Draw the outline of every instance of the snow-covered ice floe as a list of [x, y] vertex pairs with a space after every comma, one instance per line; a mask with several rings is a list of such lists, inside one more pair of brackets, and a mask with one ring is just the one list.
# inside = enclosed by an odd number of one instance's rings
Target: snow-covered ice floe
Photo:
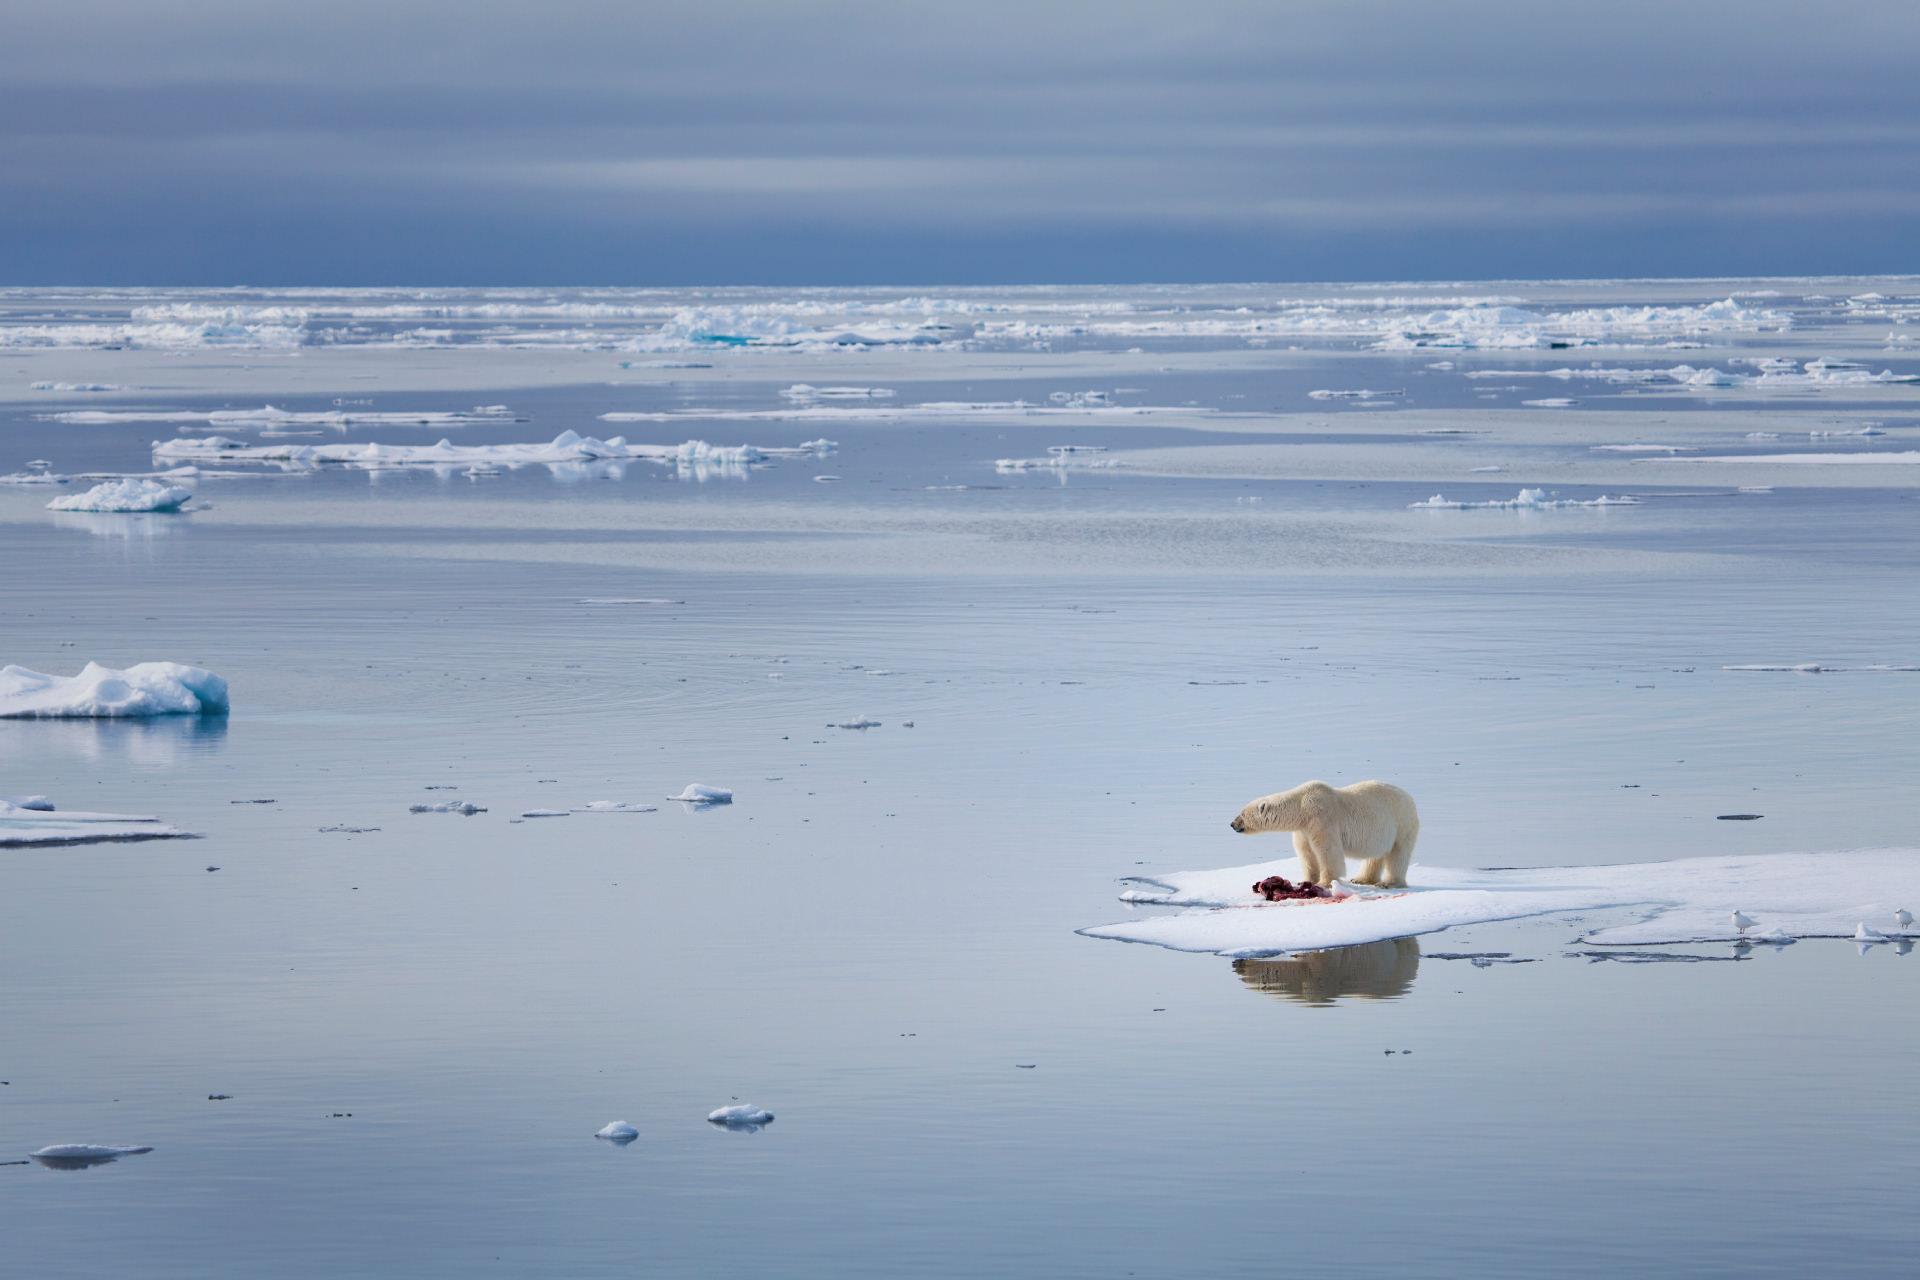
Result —
[[733, 792], [728, 789], [697, 783], [689, 783], [681, 793], [666, 798], [700, 806], [730, 804], [733, 800]]
[[1511, 509], [1537, 510], [1574, 507], [1607, 507], [1640, 504], [1638, 499], [1628, 496], [1615, 497], [1606, 495], [1587, 500], [1553, 498], [1550, 491], [1538, 488], [1522, 488], [1513, 499], [1474, 502], [1449, 500], [1439, 493], [1423, 501], [1408, 504], [1410, 509], [1425, 510]]
[[1896, 373], [1888, 369], [1876, 372], [1858, 362], [1836, 359], [1812, 359], [1802, 365], [1787, 359], [1763, 358], [1748, 362], [1756, 366], [1757, 373], [1727, 372], [1713, 367], [1699, 368], [1684, 364], [1664, 369], [1612, 367], [1562, 368], [1547, 370], [1475, 370], [1464, 374], [1468, 379], [1501, 379], [1549, 378], [1563, 381], [1580, 380], [1627, 386], [1717, 391], [1732, 390], [1786, 391], [1815, 390], [1920, 382], [1920, 375]]
[[432, 445], [418, 446], [376, 443], [286, 444], [252, 445], [227, 437], [183, 438], [153, 442], [153, 457], [162, 461], [279, 463], [300, 466], [339, 465], [371, 469], [413, 466], [469, 466], [480, 464], [509, 467], [528, 465], [636, 459], [672, 466], [748, 467], [777, 458], [818, 457], [837, 451], [836, 442], [818, 438], [793, 447], [717, 446], [694, 439], [679, 445], [632, 444], [622, 437], [600, 440], [567, 430], [545, 443], [457, 446], [445, 438]]
[[26, 847], [177, 838], [190, 838], [192, 833], [164, 823], [154, 816], [58, 810], [43, 797], [35, 796], [13, 801], [0, 801], [0, 847]]
[[426, 813], [450, 813], [468, 816], [488, 812], [486, 808], [470, 802], [454, 800], [442, 802], [417, 802], [409, 805], [409, 812], [417, 814]]
[[620, 1145], [631, 1143], [639, 1137], [639, 1130], [630, 1123], [623, 1121], [611, 1122], [595, 1133], [594, 1137]]
[[110, 513], [178, 512], [194, 495], [188, 488], [146, 478], [131, 478], [103, 482], [82, 493], [63, 496], [46, 503], [49, 510]]
[[1047, 457], [997, 459], [994, 464], [996, 472], [1009, 473], [1036, 470], [1096, 470], [1117, 469], [1122, 464], [1116, 459], [1082, 456], [1089, 453], [1104, 452], [1104, 449], [1069, 446], [1050, 446]]
[[1368, 401], [1386, 398], [1404, 397], [1407, 392], [1403, 389], [1386, 390], [1370, 389], [1319, 389], [1308, 392], [1309, 399], [1321, 400]]
[[169, 662], [140, 663], [121, 671], [90, 662], [79, 674], [67, 678], [12, 665], [0, 669], [0, 718], [95, 718], [176, 715], [222, 715], [229, 710], [228, 682], [205, 669]]
[[785, 398], [802, 401], [809, 401], [817, 399], [855, 399], [890, 398], [896, 394], [894, 390], [887, 388], [863, 386], [816, 386], [804, 383], [796, 383], [782, 390], [780, 394]]
[[719, 1108], [709, 1114], [707, 1118], [710, 1123], [730, 1128], [756, 1128], [771, 1123], [775, 1117], [770, 1111], [750, 1104], [738, 1104]]
[[1297, 859], [1131, 879], [1123, 902], [1194, 909], [1078, 930], [1088, 937], [1155, 944], [1177, 950], [1241, 956], [1267, 955], [1355, 945], [1493, 921], [1614, 909], [1629, 919], [1586, 929], [1579, 941], [1598, 946], [1740, 942], [1744, 933], [1731, 919], [1739, 911], [1751, 920], [1749, 939], [1853, 938], [1862, 922], [1883, 930], [1891, 940], [1906, 936], [1895, 915], [1907, 902], [1920, 901], [1920, 848], [1887, 849], [1706, 858], [1587, 867], [1468, 869], [1415, 865], [1408, 890], [1353, 889], [1352, 898], [1265, 902], [1249, 886], [1271, 875], [1298, 876]]
[[649, 813], [657, 811], [657, 806], [649, 803], [596, 800], [574, 808], [570, 812], [579, 813]]

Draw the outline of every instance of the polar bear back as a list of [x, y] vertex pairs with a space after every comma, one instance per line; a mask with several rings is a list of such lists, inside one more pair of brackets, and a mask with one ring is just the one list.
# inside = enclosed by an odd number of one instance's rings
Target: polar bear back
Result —
[[1302, 809], [1310, 817], [1309, 831], [1334, 838], [1347, 855], [1366, 859], [1387, 857], [1404, 839], [1409, 845], [1420, 824], [1414, 798], [1403, 789], [1383, 781], [1367, 780], [1342, 788], [1312, 781], [1300, 787]]

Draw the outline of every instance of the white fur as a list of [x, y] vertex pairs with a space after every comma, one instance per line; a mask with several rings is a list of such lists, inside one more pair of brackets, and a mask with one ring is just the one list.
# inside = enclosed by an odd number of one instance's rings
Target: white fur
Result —
[[1319, 781], [1310, 781], [1287, 791], [1263, 797], [1248, 804], [1233, 821], [1233, 829], [1244, 834], [1291, 831], [1306, 880], [1323, 885], [1347, 877], [1346, 859], [1351, 856], [1363, 861], [1360, 872], [1353, 883], [1404, 888], [1420, 824], [1414, 800], [1406, 791], [1381, 781], [1363, 781], [1340, 789]]

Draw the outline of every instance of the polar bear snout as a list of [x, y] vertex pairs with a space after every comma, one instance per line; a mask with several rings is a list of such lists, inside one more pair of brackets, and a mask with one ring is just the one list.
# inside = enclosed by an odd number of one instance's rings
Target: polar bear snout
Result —
[[1245, 833], [1245, 821], [1243, 816], [1236, 816], [1230, 823], [1230, 829], [1237, 833]]

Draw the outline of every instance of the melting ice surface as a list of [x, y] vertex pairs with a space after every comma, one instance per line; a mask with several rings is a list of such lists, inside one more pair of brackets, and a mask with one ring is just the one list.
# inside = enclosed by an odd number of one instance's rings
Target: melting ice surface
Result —
[[146, 662], [121, 670], [90, 662], [79, 674], [66, 678], [12, 665], [0, 669], [0, 718], [90, 718], [225, 714], [230, 706], [227, 681], [205, 669], [172, 662]]
[[1920, 849], [1896, 848], [1845, 852], [1784, 854], [1586, 867], [1463, 869], [1415, 864], [1407, 891], [1357, 888], [1350, 899], [1264, 902], [1248, 886], [1270, 875], [1298, 875], [1297, 859], [1133, 879], [1140, 886], [1121, 895], [1129, 903], [1198, 909], [1079, 930], [1086, 936], [1228, 955], [1263, 955], [1357, 945], [1475, 924], [1528, 917], [1618, 909], [1634, 919], [1584, 929], [1582, 941], [1598, 945], [1671, 944], [1738, 940], [1746, 934], [1729, 919], [1738, 910], [1755, 920], [1754, 937], [1769, 931], [1789, 938], [1854, 937], [1862, 921], [1891, 921], [1906, 901], [1920, 901]]

